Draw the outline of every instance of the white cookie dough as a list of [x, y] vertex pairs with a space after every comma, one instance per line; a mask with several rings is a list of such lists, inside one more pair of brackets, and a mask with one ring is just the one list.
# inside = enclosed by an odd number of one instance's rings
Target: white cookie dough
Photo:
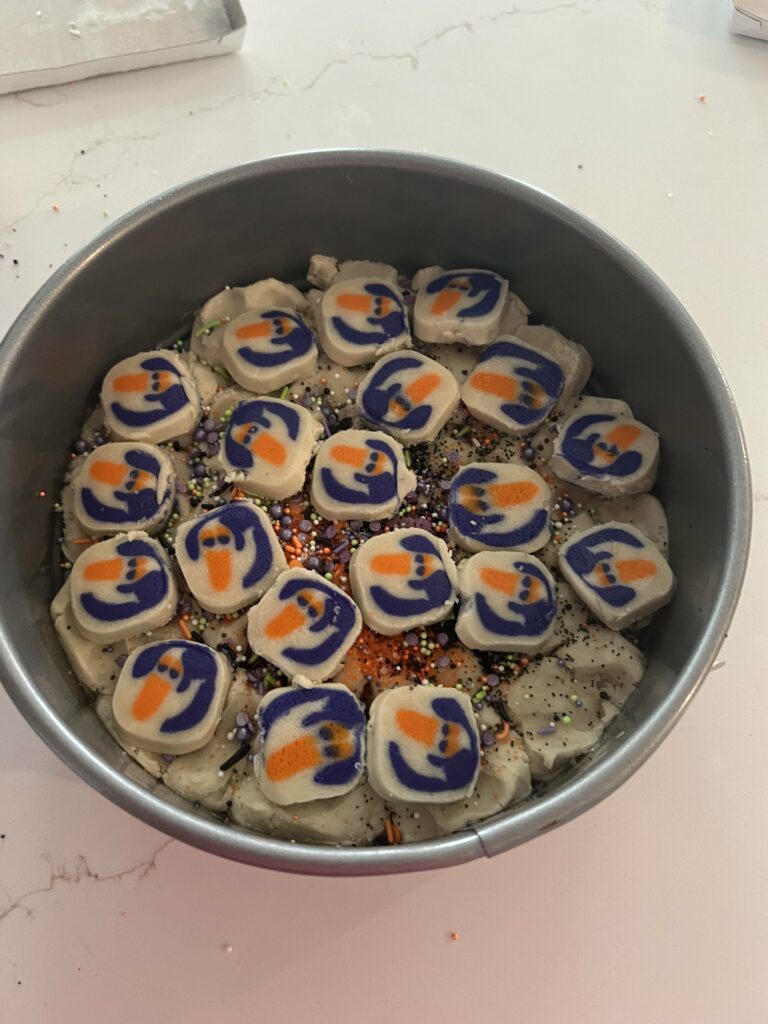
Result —
[[256, 602], [287, 566], [285, 556], [275, 534], [271, 521], [264, 511], [248, 501], [240, 500], [226, 504], [179, 525], [175, 537], [175, 553], [180, 569], [191, 592], [203, 608], [219, 615], [230, 613]]
[[72, 613], [71, 600], [71, 582], [68, 577], [51, 604], [51, 612], [54, 628], [74, 674], [81, 684], [91, 692], [112, 694], [119, 672], [118, 659], [128, 656], [128, 648], [125, 641], [116, 641], [106, 645], [102, 642], [94, 642], [85, 638], [78, 628]]
[[547, 543], [550, 533], [550, 489], [541, 476], [527, 467], [509, 463], [478, 463], [464, 465], [453, 477], [448, 499], [448, 513], [452, 540], [468, 551], [495, 550], [516, 550], [533, 553]]
[[470, 345], [485, 345], [498, 336], [508, 290], [508, 282], [498, 275], [488, 270], [470, 269], [446, 270], [440, 267], [429, 267], [418, 272], [413, 279], [413, 286], [416, 291], [414, 310], [414, 333], [421, 341], [446, 343], [462, 341]]
[[252, 650], [282, 670], [290, 679], [309, 684], [323, 682], [335, 674], [360, 633], [362, 622], [359, 608], [345, 592], [316, 573], [296, 567], [283, 573], [262, 598], [248, 613], [248, 640]]
[[177, 353], [167, 350], [157, 350], [138, 354], [124, 359], [111, 368], [104, 378], [100, 395], [105, 423], [116, 440], [145, 442], [155, 444], [185, 437], [191, 433], [201, 413], [201, 403], [194, 378], [185, 362]]
[[136, 649], [128, 658], [120, 673], [113, 697], [113, 711], [118, 730], [129, 742], [155, 753], [184, 754], [201, 748], [211, 739], [220, 718], [231, 682], [230, 665], [224, 656], [203, 644], [182, 640], [166, 640], [148, 644]]
[[357, 396], [357, 407], [362, 417], [371, 425], [385, 431], [407, 445], [434, 439], [459, 404], [459, 385], [451, 372], [439, 363], [418, 352], [411, 351], [406, 353], [396, 352], [381, 359], [369, 372], [361, 384]]
[[416, 476], [405, 464], [402, 446], [382, 432], [349, 429], [338, 432], [320, 445], [315, 458], [310, 490], [310, 500], [320, 515], [329, 520], [352, 520], [372, 521], [391, 517], [400, 506], [406, 494], [416, 487]]
[[658, 435], [643, 423], [625, 416], [604, 412], [586, 412], [580, 411], [569, 417], [560, 427], [549, 464], [551, 471], [562, 480], [575, 483], [586, 490], [609, 497], [618, 497], [645, 492], [651, 489], [655, 481], [659, 459], [659, 446]]
[[251, 310], [231, 320], [225, 327], [221, 345], [223, 365], [237, 383], [248, 390], [258, 394], [266, 394], [314, 373], [317, 365], [318, 351], [314, 336], [301, 316], [290, 308], [273, 308], [256, 312]]
[[337, 797], [351, 791], [361, 780], [364, 772], [366, 720], [363, 706], [344, 685], [324, 684], [310, 688], [292, 687], [273, 690], [264, 697], [258, 709], [259, 739], [254, 766], [258, 784], [266, 798], [277, 804], [286, 805]]
[[142, 530], [151, 534], [157, 533], [167, 520], [173, 504], [175, 488], [175, 476], [172, 464], [167, 454], [155, 446], [138, 442], [114, 442], [102, 445], [91, 451], [82, 463], [74, 483], [74, 511], [80, 525], [87, 534], [94, 536], [110, 535], [132, 530]]
[[478, 362], [461, 389], [461, 399], [470, 412], [478, 419], [504, 432], [513, 434], [526, 433], [538, 427], [552, 411], [563, 389], [564, 375], [560, 365], [531, 346], [512, 337], [502, 337], [486, 348]]
[[384, 798], [410, 803], [440, 804], [455, 801], [470, 795], [474, 790], [480, 767], [479, 733], [468, 694], [447, 687], [420, 686], [394, 688], [380, 693], [370, 706], [368, 730], [368, 769], [370, 785]]
[[246, 493], [267, 498], [284, 499], [302, 489], [306, 470], [324, 428], [305, 408], [276, 398], [260, 398], [239, 403], [234, 409], [222, 439], [219, 457], [228, 479], [237, 483]]
[[385, 635], [393, 635], [405, 630], [442, 621], [453, 612], [457, 594], [457, 572], [450, 553], [444, 541], [421, 529], [405, 528], [374, 536], [358, 547], [349, 564], [349, 572], [351, 588], [364, 620], [370, 628]]
[[476, 650], [508, 652], [537, 653], [545, 649], [550, 641], [555, 627], [557, 604], [555, 582], [549, 571], [535, 556], [517, 551], [506, 552], [484, 551], [462, 561], [458, 568], [461, 605], [456, 624], [456, 634], [465, 645]]
[[411, 346], [411, 337], [403, 297], [396, 283], [396, 275], [393, 269], [389, 280], [381, 276], [338, 277], [335, 283], [324, 293], [315, 293], [317, 329], [321, 345], [327, 357], [344, 367], [359, 366], [373, 361], [382, 355]]
[[612, 629], [622, 629], [653, 613], [670, 601], [675, 585], [674, 575], [657, 546], [639, 530], [627, 523], [610, 522], [577, 534], [561, 546], [559, 553], [559, 565], [562, 573], [581, 599], [600, 620]]
[[70, 577], [72, 615], [79, 631], [90, 641], [106, 644], [137, 635], [166, 624], [174, 614], [178, 598], [176, 585], [169, 558], [160, 544], [146, 534], [136, 531], [99, 542], [88, 548], [74, 565]]
[[560, 365], [565, 375], [565, 380], [562, 392], [562, 401], [566, 401], [575, 397], [583, 390], [592, 372], [593, 364], [590, 354], [582, 345], [566, 338], [553, 328], [539, 325], [524, 325], [515, 330], [516, 337], [537, 349]]

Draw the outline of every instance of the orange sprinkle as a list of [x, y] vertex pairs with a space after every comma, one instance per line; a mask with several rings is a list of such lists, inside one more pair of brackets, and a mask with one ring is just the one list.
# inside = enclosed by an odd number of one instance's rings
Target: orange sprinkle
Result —
[[289, 563], [289, 568], [301, 567], [302, 563], [298, 558], [292, 558]]
[[402, 842], [402, 836], [400, 830], [394, 823], [391, 818], [384, 819], [384, 826], [388, 843], [391, 845], [396, 845]]
[[293, 543], [298, 553], [303, 549], [303, 544], [297, 532], [293, 539]]
[[459, 933], [454, 931], [450, 933], [450, 938], [452, 942], [458, 941], [459, 937]]
[[178, 620], [178, 625], [187, 640], [192, 640], [192, 634], [183, 617]]
[[511, 732], [511, 728], [509, 723], [505, 722], [500, 730], [496, 733], [496, 737], [497, 741], [502, 742], [506, 740]]
[[60, 212], [60, 208], [58, 204], [53, 204], [52, 207], [53, 212]]
[[699, 94], [698, 97], [698, 101], [702, 103], [705, 102], [706, 98], [706, 94]]
[[83, 546], [92, 544], [96, 541], [90, 538], [78, 538], [73, 541], [73, 545]]

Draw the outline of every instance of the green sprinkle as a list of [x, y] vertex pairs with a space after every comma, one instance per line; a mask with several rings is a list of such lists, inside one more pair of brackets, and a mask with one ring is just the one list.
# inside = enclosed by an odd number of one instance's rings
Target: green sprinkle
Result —
[[217, 327], [222, 324], [222, 320], [219, 319], [203, 325], [195, 332], [195, 337], [199, 337]]
[[456, 432], [455, 437], [461, 437], [467, 434], [470, 429], [469, 425], [466, 425]]
[[280, 394], [280, 399], [285, 400], [289, 394], [289, 390], [290, 390], [288, 385], [287, 385], [285, 386], [284, 386]]
[[404, 459], [406, 466], [410, 467], [411, 463], [411, 458], [409, 449], [404, 449]]
[[572, 720], [570, 716], [566, 714], [562, 715], [560, 720], [565, 724], [570, 724]]
[[221, 366], [217, 365], [212, 367], [213, 371], [223, 379], [227, 384], [232, 383], [233, 379], [227, 370]]
[[479, 703], [485, 699], [487, 695], [487, 691], [484, 687], [475, 694], [473, 698], [473, 702]]

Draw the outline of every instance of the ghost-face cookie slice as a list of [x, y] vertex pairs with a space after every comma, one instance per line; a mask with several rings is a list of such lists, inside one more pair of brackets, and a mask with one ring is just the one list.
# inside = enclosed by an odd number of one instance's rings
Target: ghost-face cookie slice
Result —
[[317, 315], [318, 333], [323, 350], [330, 359], [343, 366], [350, 367], [372, 362], [378, 356], [410, 346], [411, 340], [403, 297], [396, 285], [381, 278], [361, 277], [350, 280], [343, 280], [331, 286], [320, 298]]
[[400, 529], [371, 538], [358, 548], [350, 563], [350, 581], [354, 597], [368, 626], [379, 633], [391, 635], [416, 627], [442, 621], [451, 614], [456, 600], [458, 583], [455, 565], [445, 542], [421, 529]]
[[279, 668], [290, 678], [311, 684], [322, 682], [335, 674], [360, 633], [362, 622], [359, 608], [346, 593], [317, 574], [297, 567], [282, 574], [248, 615], [248, 640], [252, 650]]
[[536, 653], [546, 648], [554, 630], [557, 612], [555, 583], [548, 569], [534, 556], [520, 552], [486, 552], [477, 553], [459, 565], [459, 585], [461, 605], [456, 625], [457, 636], [468, 647], [478, 650], [509, 652]]
[[203, 644], [182, 640], [164, 640], [139, 647], [131, 653], [120, 673], [112, 700], [114, 718], [120, 734], [133, 744], [145, 750], [176, 755], [186, 754], [201, 748], [211, 740], [221, 715], [231, 682], [231, 670], [228, 662], [222, 655]]
[[577, 484], [587, 490], [609, 497], [616, 497], [641, 493], [651, 489], [655, 481], [659, 458], [659, 446], [658, 435], [646, 425], [628, 417], [607, 412], [577, 412], [563, 423], [556, 439], [549, 467], [560, 479]]
[[476, 269], [444, 270], [436, 266], [417, 272], [412, 283], [417, 290], [414, 308], [414, 334], [423, 341], [447, 343], [461, 341], [469, 345], [485, 345], [498, 336], [508, 290], [508, 282], [491, 271]]
[[434, 360], [417, 352], [391, 354], [381, 359], [365, 377], [358, 392], [357, 405], [362, 417], [373, 426], [385, 431], [406, 444], [413, 444], [434, 439], [457, 407], [459, 400], [459, 387], [452, 373]]
[[177, 590], [169, 559], [159, 542], [142, 533], [137, 532], [101, 541], [88, 548], [75, 563], [71, 575], [71, 609], [77, 628], [90, 641], [107, 643], [130, 637], [164, 625], [171, 619], [177, 605]]
[[280, 499], [290, 496], [302, 488], [307, 466], [314, 452], [322, 427], [305, 409], [291, 403], [272, 398], [260, 398], [239, 403], [233, 411], [223, 438], [220, 459], [227, 474], [247, 493], [273, 499]]
[[234, 380], [245, 388], [258, 394], [265, 394], [311, 375], [316, 368], [318, 352], [314, 337], [302, 317], [287, 307], [256, 312], [247, 312], [229, 322], [225, 328], [222, 343], [222, 361]]
[[614, 629], [622, 629], [651, 614], [670, 601], [676, 583], [672, 571], [656, 545], [638, 529], [626, 523], [610, 522], [576, 535], [560, 548], [558, 559], [561, 571], [581, 599], [604, 624]]
[[470, 699], [465, 693], [446, 687], [395, 687], [378, 695], [371, 706], [368, 729], [368, 771], [370, 785], [383, 799], [411, 803], [448, 803], [470, 795], [474, 789], [480, 766], [479, 735]]
[[247, 501], [236, 501], [215, 509], [198, 518], [183, 523], [175, 534], [175, 552], [180, 568], [190, 590], [203, 608], [219, 615], [233, 612], [257, 601], [280, 573], [287, 569], [285, 556], [276, 538], [270, 519], [263, 511]]
[[406, 466], [401, 445], [383, 433], [363, 430], [343, 430], [321, 444], [316, 455], [311, 482], [310, 499], [316, 510], [325, 518], [331, 520], [357, 520], [370, 521], [391, 517], [400, 506], [405, 495], [416, 487], [416, 475]]
[[461, 389], [461, 399], [472, 414], [478, 419], [506, 433], [524, 433], [534, 429], [542, 423], [552, 410], [562, 390], [565, 375], [559, 365], [530, 346], [511, 338], [497, 340], [486, 349]]
[[363, 706], [344, 685], [325, 684], [309, 689], [294, 687], [273, 690], [264, 697], [258, 709], [259, 743], [255, 764], [257, 782], [266, 798], [281, 806], [340, 796], [352, 790], [361, 780], [364, 770], [366, 721]]
[[77, 519], [85, 532], [93, 536], [115, 534], [132, 530], [142, 530], [154, 535], [164, 525], [171, 511], [175, 489], [175, 474], [169, 457], [160, 448], [142, 443], [114, 442], [95, 448], [85, 459], [74, 483], [74, 509]]
[[118, 362], [107, 374], [102, 385], [100, 398], [106, 424], [116, 438], [127, 441], [141, 441], [155, 444], [183, 437], [192, 431], [201, 412], [201, 404], [194, 379], [187, 366], [177, 354], [169, 351], [143, 352]]
[[582, 391], [591, 374], [593, 364], [591, 356], [582, 345], [565, 337], [551, 327], [540, 325], [529, 325], [525, 324], [514, 329], [515, 337], [538, 350], [561, 366], [565, 379], [561, 397], [563, 402], [570, 400]]
[[472, 463], [458, 470], [451, 483], [448, 508], [451, 535], [454, 542], [469, 551], [495, 549], [518, 550], [526, 552], [536, 551], [547, 543], [550, 533], [549, 511], [550, 489], [543, 479], [531, 469], [513, 464], [489, 463]]

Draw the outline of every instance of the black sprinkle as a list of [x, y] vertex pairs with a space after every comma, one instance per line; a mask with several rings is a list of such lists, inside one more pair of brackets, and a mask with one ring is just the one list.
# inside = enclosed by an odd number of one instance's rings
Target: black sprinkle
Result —
[[216, 645], [216, 650], [225, 654], [230, 661], [233, 667], [237, 664], [237, 656], [230, 646], [226, 643], [220, 643]]
[[501, 697], [496, 697], [496, 698], [488, 700], [488, 704], [497, 712], [504, 722], [512, 725], [513, 721], [510, 715], [506, 705]]
[[219, 770], [223, 772], [228, 770], [231, 768], [250, 753], [251, 747], [249, 742], [244, 742], [227, 760], [220, 765]]
[[231, 482], [225, 482], [217, 488], [211, 492], [211, 497], [218, 497], [233, 486]]
[[215, 504], [208, 502], [204, 502], [199, 506], [204, 510], [212, 510], [217, 507]]
[[206, 642], [203, 636], [200, 632], [196, 630], [192, 630], [191, 635], [192, 639], [198, 643], [205, 644]]

